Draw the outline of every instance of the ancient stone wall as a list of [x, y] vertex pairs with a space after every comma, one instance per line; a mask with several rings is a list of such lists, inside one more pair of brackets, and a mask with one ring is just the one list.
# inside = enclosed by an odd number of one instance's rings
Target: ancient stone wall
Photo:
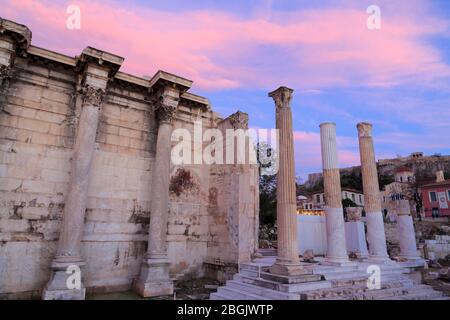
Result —
[[[55, 255], [71, 174], [74, 143], [83, 101], [80, 83], [83, 73], [78, 69], [79, 60], [20, 42], [15, 35], [23, 31], [25, 27], [0, 19], [7, 31], [0, 39], [0, 55], [0, 66], [8, 69], [7, 77], [1, 79], [0, 120], [0, 296], [39, 294], [50, 278], [50, 265]], [[152, 97], [152, 81], [119, 72], [110, 78], [101, 109], [87, 195], [81, 253], [85, 262], [83, 283], [91, 291], [124, 290], [131, 288], [132, 282], [139, 274], [142, 257], [146, 253], [152, 195], [152, 177], [156, 146], [157, 128]], [[211, 251], [209, 247], [216, 237], [233, 240], [237, 243], [251, 243], [255, 237], [248, 229], [237, 237], [235, 233], [243, 219], [216, 219], [217, 214], [238, 206], [250, 221], [254, 221], [258, 196], [254, 191], [257, 178], [244, 184], [241, 175], [255, 174], [248, 168], [231, 176], [232, 183], [222, 183], [217, 180], [210, 164], [171, 165], [171, 183], [168, 220], [167, 244], [171, 276], [179, 277], [192, 272], [198, 275], [203, 273], [202, 265], [210, 256], [231, 263], [238, 263], [238, 257], [223, 249]], [[173, 128], [185, 128], [192, 133], [194, 121], [202, 121], [205, 128], [215, 128], [221, 120], [210, 108], [205, 98], [185, 92], [181, 96]], [[249, 206], [240, 207], [240, 198], [231, 197], [237, 190], [248, 197]], [[245, 246], [244, 257], [249, 258], [254, 247]], [[226, 170], [235, 170], [236, 165], [228, 165]], [[177, 77], [166, 72], [166, 78]], [[215, 201], [214, 197], [222, 197], [222, 201]]]

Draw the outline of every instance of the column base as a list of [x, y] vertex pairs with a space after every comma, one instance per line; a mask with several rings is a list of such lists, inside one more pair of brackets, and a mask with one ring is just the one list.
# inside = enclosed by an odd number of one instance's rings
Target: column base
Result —
[[405, 261], [399, 261], [398, 263], [407, 265], [409, 267], [424, 267], [426, 263], [426, 260], [420, 257], [408, 256], [398, 256], [401, 258], [405, 259]]
[[385, 264], [383, 265], [390, 264], [395, 264], [395, 262], [388, 257], [382, 256], [375, 256], [369, 255], [368, 259], [364, 261], [366, 262], [376, 264]]
[[321, 265], [338, 266], [355, 266], [356, 264], [355, 262], [348, 260], [350, 259], [340, 258], [325, 258], [325, 260], [320, 263]]
[[[85, 298], [86, 289], [83, 285], [82, 280], [82, 273], [80, 273], [80, 277], [78, 281], [74, 271], [67, 268], [74, 266], [78, 266], [80, 269], [86, 263], [79, 257], [56, 257], [52, 263], [51, 278], [43, 290], [42, 295], [42, 300], [84, 300]], [[76, 285], [79, 280], [79, 284], [78, 288], [70, 288], [71, 285]]]
[[273, 265], [269, 268], [270, 273], [285, 276], [293, 276], [311, 274], [310, 270], [305, 268], [299, 263], [290, 263], [280, 262], [278, 261]]
[[257, 252], [254, 252], [251, 256], [251, 260], [258, 259], [258, 258], [262, 258], [264, 257], [261, 253]]
[[369, 259], [369, 253], [367, 252], [355, 252], [356, 255], [359, 260], [365, 260]]
[[153, 297], [162, 296], [173, 295], [173, 282], [170, 278], [169, 273], [169, 264], [168, 260], [164, 258], [160, 258], [156, 259], [149, 258], [144, 260], [142, 265], [141, 272], [139, 279], [136, 279], [134, 286], [136, 291], [140, 296], [145, 297]]

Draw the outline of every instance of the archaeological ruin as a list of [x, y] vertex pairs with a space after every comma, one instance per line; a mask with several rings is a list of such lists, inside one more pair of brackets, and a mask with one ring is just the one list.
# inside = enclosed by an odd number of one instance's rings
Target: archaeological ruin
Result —
[[[237, 263], [249, 260], [257, 247], [258, 213], [258, 184], [256, 167], [250, 164], [196, 165], [170, 166], [171, 133], [176, 127], [192, 131], [194, 122], [200, 120], [204, 128], [213, 128], [224, 131], [229, 128], [248, 128], [248, 116], [240, 111], [222, 120], [211, 108], [207, 99], [189, 92], [192, 81], [160, 70], [149, 80], [121, 72], [120, 67], [124, 59], [116, 55], [89, 47], [74, 58], [31, 45], [31, 31], [27, 27], [8, 20], [0, 20], [1, 141], [0, 296], [15, 297], [41, 296], [46, 299], [83, 299], [86, 289], [93, 292], [136, 289], [143, 297], [173, 293], [173, 280], [188, 274], [199, 276], [206, 273], [221, 279], [237, 271]], [[82, 287], [78, 290], [66, 290], [66, 268], [72, 264], [82, 269]]]
[[[357, 123], [364, 197], [365, 222], [358, 209], [350, 210], [351, 221], [344, 221], [335, 123], [327, 122], [320, 125], [322, 164], [324, 183], [324, 255], [314, 255], [313, 249], [302, 251], [299, 242], [302, 227], [297, 210], [292, 114], [291, 106], [294, 90], [282, 85], [267, 95], [274, 101], [275, 126], [278, 131], [276, 195], [277, 201], [277, 245], [273, 248], [259, 249], [259, 167], [251, 158], [253, 147], [249, 138], [244, 140], [248, 161], [237, 161], [243, 152], [236, 142], [237, 137], [226, 133], [248, 130], [248, 115], [240, 110], [224, 119], [213, 111], [207, 99], [190, 92], [193, 81], [159, 70], [150, 80], [120, 71], [125, 58], [88, 46], [75, 58], [32, 45], [31, 32], [26, 26], [0, 17], [0, 299], [82, 300], [89, 294], [130, 291], [147, 298], [173, 295], [177, 281], [186, 277], [197, 278], [208, 276], [222, 283], [208, 297], [213, 300], [416, 299], [447, 299], [442, 293], [416, 279], [426, 262], [418, 253], [413, 220], [408, 202], [398, 201], [398, 230], [401, 251], [397, 260], [388, 256], [371, 123]], [[194, 157], [194, 161], [174, 164], [174, 150], [182, 151], [181, 159]], [[202, 162], [205, 150], [213, 158], [227, 161]], [[200, 124], [206, 133], [198, 143], [196, 127]], [[175, 136], [194, 137], [183, 142], [181, 149]]]

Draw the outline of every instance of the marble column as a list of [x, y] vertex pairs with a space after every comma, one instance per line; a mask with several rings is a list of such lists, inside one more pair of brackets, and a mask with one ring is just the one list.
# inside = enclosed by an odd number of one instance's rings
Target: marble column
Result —
[[82, 282], [80, 288], [70, 289], [67, 285], [68, 278], [72, 273], [66, 272], [70, 266], [76, 266], [81, 268], [85, 263], [81, 255], [81, 243], [83, 232], [88, 188], [90, 179], [91, 165], [94, 152], [96, 134], [101, 107], [105, 89], [87, 85], [82, 89], [83, 99], [83, 104], [76, 135], [74, 150], [72, 159], [71, 178], [65, 204], [57, 251], [56, 255], [51, 265], [52, 271], [51, 278], [44, 290], [43, 295], [43, 299], [49, 300], [60, 299], [84, 299], [85, 295], [85, 289]]
[[345, 224], [342, 203], [342, 196], [336, 142], [336, 125], [333, 123], [322, 123], [320, 126], [321, 146], [323, 175], [325, 204], [327, 239], [327, 250], [325, 263], [338, 264], [346, 264], [350, 263], [348, 258], [346, 245]]
[[297, 237], [296, 190], [295, 178], [294, 155], [293, 133], [292, 126], [292, 114], [290, 104], [292, 98], [293, 90], [286, 87], [281, 87], [268, 94], [274, 99], [276, 106], [276, 128], [279, 133], [279, 140], [277, 149], [279, 160], [279, 166], [277, 174], [277, 224], [278, 228], [277, 237], [277, 258], [275, 263], [270, 269], [271, 273], [283, 275], [299, 275], [305, 273], [299, 262], [299, 255]]
[[413, 220], [411, 215], [409, 201], [407, 200], [396, 200], [397, 214], [397, 220], [396, 222], [400, 245], [400, 258], [411, 260], [419, 260], [421, 259], [418, 253], [416, 242]]
[[369, 123], [361, 123], [357, 124], [359, 143], [362, 175], [364, 194], [367, 229], [367, 235], [369, 246], [369, 261], [378, 262], [389, 262], [390, 260], [387, 251], [383, 217], [381, 209], [381, 200], [374, 149], [372, 134], [372, 125]]
[[155, 114], [159, 125], [157, 139], [155, 161], [152, 170], [152, 198], [149, 230], [148, 249], [143, 259], [140, 276], [136, 281], [135, 286], [136, 291], [143, 297], [150, 297], [168, 295], [173, 294], [173, 284], [169, 274], [169, 261], [167, 255], [167, 249], [166, 242], [169, 196], [170, 162], [172, 125], [179, 99], [179, 91], [170, 87], [164, 89], [155, 107]]

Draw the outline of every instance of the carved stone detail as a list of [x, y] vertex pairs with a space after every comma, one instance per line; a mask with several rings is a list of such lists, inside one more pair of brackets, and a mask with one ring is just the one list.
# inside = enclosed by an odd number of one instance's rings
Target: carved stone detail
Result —
[[11, 78], [12, 77], [11, 72], [11, 68], [8, 66], [4, 65], [0, 65], [0, 91], [4, 92], [3, 91], [5, 87], [6, 88], [9, 84], [9, 81]]
[[273, 98], [275, 102], [276, 106], [277, 109], [282, 108], [290, 108], [290, 103], [292, 98], [293, 92], [293, 90], [289, 88], [285, 87], [281, 87], [276, 90], [270, 93], [269, 92], [269, 96]]
[[358, 133], [359, 137], [371, 137], [372, 135], [372, 124], [368, 123], [359, 123], [357, 126]]
[[248, 115], [239, 111], [230, 116], [229, 119], [230, 122], [232, 126], [235, 130], [238, 129], [248, 129]]
[[159, 123], [171, 123], [176, 113], [179, 100], [179, 93], [171, 90], [165, 90], [157, 99], [155, 105], [155, 114], [157, 119]]
[[103, 101], [105, 94], [105, 90], [100, 88], [93, 87], [93, 86], [88, 85], [84, 87], [83, 87], [81, 91], [83, 95], [83, 103], [86, 104], [92, 105], [98, 107], [100, 107]]
[[171, 104], [158, 103], [155, 108], [155, 111], [156, 117], [159, 123], [166, 122], [171, 123], [176, 113], [176, 104], [175, 106]]

